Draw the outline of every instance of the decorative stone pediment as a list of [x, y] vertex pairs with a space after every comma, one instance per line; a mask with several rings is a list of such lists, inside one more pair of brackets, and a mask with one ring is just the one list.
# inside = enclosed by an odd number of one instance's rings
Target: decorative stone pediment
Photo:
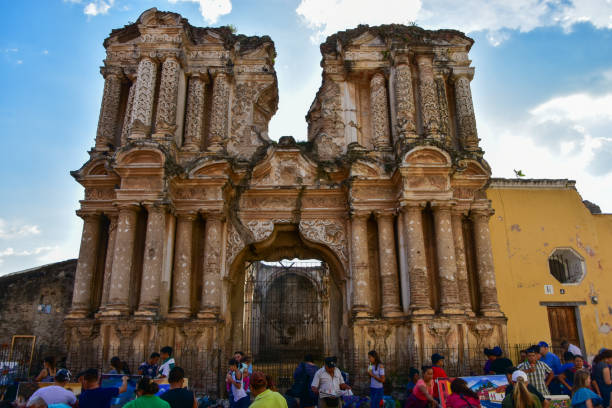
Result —
[[251, 184], [255, 186], [264, 186], [268, 185], [281, 186], [289, 186], [312, 185], [316, 183], [317, 168], [314, 163], [304, 157], [298, 149], [286, 150], [280, 150], [274, 149], [265, 160], [257, 165], [253, 170]]
[[202, 164], [195, 166], [188, 174], [188, 178], [219, 178], [217, 177], [227, 178], [229, 168], [229, 164], [225, 161], [215, 161], [211, 162], [206, 162]]
[[373, 163], [364, 161], [358, 161], [353, 163], [351, 167], [350, 175], [360, 177], [380, 177], [383, 173], [382, 169], [377, 165]]
[[451, 160], [448, 153], [436, 148], [427, 146], [429, 147], [418, 147], [408, 152], [404, 158], [404, 163], [414, 166], [451, 166]]

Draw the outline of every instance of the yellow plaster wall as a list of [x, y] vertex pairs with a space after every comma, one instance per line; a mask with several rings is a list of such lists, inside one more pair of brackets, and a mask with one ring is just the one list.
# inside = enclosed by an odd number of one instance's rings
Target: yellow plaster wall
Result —
[[[508, 339], [510, 344], [527, 343], [543, 340], [550, 341], [547, 309], [539, 302], [574, 302], [585, 301], [586, 305], [579, 307], [585, 346], [588, 354], [593, 355], [602, 347], [612, 345], [612, 215], [593, 215], [583, 204], [577, 191], [571, 188], [561, 189], [519, 188], [505, 189], [492, 187], [486, 192], [496, 213], [490, 219], [491, 235], [500, 306], [508, 318]], [[548, 257], [556, 247], [570, 247], [582, 255], [586, 263], [586, 275], [580, 284], [561, 284], [549, 273]], [[545, 295], [543, 286], [547, 284], [553, 285], [554, 295]], [[591, 295], [597, 295], [599, 302], [596, 306], [590, 302]], [[559, 294], [562, 287], [566, 294]]]

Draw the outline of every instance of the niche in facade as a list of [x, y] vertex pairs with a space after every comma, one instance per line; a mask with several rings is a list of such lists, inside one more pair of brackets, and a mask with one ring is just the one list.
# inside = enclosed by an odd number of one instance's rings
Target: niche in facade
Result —
[[573, 249], [571, 248], [556, 248], [548, 258], [549, 268], [551, 275], [561, 283], [564, 284], [575, 284], [581, 282], [586, 273], [584, 258]]

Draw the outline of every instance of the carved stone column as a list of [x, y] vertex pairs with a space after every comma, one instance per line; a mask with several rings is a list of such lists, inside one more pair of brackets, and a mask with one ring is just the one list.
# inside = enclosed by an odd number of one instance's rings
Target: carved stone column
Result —
[[109, 299], [109, 295], [112, 272], [112, 266], [114, 255], [114, 251], [116, 239], [117, 227], [117, 215], [113, 214], [108, 216], [110, 221], [109, 226], [108, 241], [105, 262], [103, 281], [103, 286], [101, 304], [101, 310], [105, 309]]
[[447, 147], [452, 147], [449, 128], [450, 124], [450, 120], [445, 76], [441, 72], [437, 72], [434, 74], [439, 112], [439, 128], [440, 140], [445, 143]]
[[456, 111], [458, 126], [459, 139], [462, 147], [468, 151], [475, 151], [479, 150], [478, 145], [479, 141], [477, 133], [475, 116], [471, 94], [470, 81], [473, 75], [473, 70], [469, 69], [453, 69], [456, 105]]
[[376, 148], [379, 149], [385, 149], [390, 147], [389, 126], [389, 118], [387, 104], [388, 102], [386, 86], [386, 81], [384, 75], [380, 73], [376, 73], [372, 78], [370, 82], [370, 104], [371, 112], [372, 134], [372, 139]]
[[368, 275], [369, 267], [367, 231], [367, 221], [369, 214], [353, 214], [351, 222], [352, 231], [351, 252], [351, 261], [353, 289], [353, 315], [357, 318], [372, 317]]
[[193, 151], [199, 151], [201, 148], [201, 141], [204, 124], [204, 111], [205, 83], [200, 73], [194, 73], [189, 78], [187, 102], [187, 108], [185, 132], [185, 137], [183, 147], [184, 150]]
[[159, 309], [160, 300], [161, 278], [163, 263], [164, 238], [166, 223], [166, 214], [167, 210], [166, 206], [146, 204], [148, 214], [145, 246], [139, 304], [137, 312], [135, 314], [141, 316], [155, 316]]
[[422, 118], [424, 130], [426, 136], [435, 140], [439, 140], [439, 113], [436, 86], [434, 81], [433, 64], [433, 54], [417, 54], [416, 59], [419, 69], [419, 89], [421, 108]]
[[456, 266], [457, 272], [457, 284], [460, 304], [468, 315], [473, 316], [474, 314], [472, 309], [468, 275], [465, 253], [465, 246], [463, 236], [463, 221], [462, 223], [463, 214], [461, 210], [452, 210], [451, 216], [451, 220], [453, 232], [455, 251]]
[[485, 210], [473, 210], [471, 215], [474, 225], [474, 238], [478, 278], [480, 293], [480, 313], [486, 316], [502, 316], [498, 303], [491, 244], [489, 225], [489, 219], [492, 213], [489, 209]]
[[68, 318], [85, 318], [91, 313], [93, 280], [96, 268], [100, 233], [100, 214], [92, 214], [82, 213], [78, 215], [84, 219], [82, 236], [77, 266], [75, 274], [75, 278], [72, 305]]
[[447, 314], [462, 314], [463, 312], [459, 305], [458, 291], [456, 275], [457, 275], [457, 268], [455, 254], [454, 239], [451, 220], [451, 210], [450, 203], [436, 203], [433, 207], [434, 223], [436, 242], [436, 249], [438, 269], [438, 276], [440, 287], [440, 308], [442, 313]]
[[177, 108], [177, 100], [179, 89], [179, 85], [180, 63], [174, 55], [167, 55], [162, 64], [161, 79], [159, 89], [159, 95], [157, 101], [157, 107], [155, 127], [155, 133], [162, 136], [173, 136], [176, 130]]
[[392, 317], [402, 315], [400, 303], [397, 260], [395, 248], [394, 215], [393, 213], [380, 212], [376, 214], [378, 229], [379, 263], [382, 285], [382, 312], [384, 317]]
[[210, 132], [207, 149], [213, 151], [218, 151], [223, 149], [223, 142], [227, 137], [227, 126], [229, 102], [229, 86], [227, 74], [223, 72], [220, 72], [215, 75], [213, 83]]
[[422, 222], [422, 205], [420, 204], [410, 204], [402, 208], [404, 215], [404, 229], [406, 240], [408, 270], [409, 274], [410, 296], [410, 310], [412, 314], [426, 315], [435, 313], [431, 307], [430, 295], [431, 289], [429, 283]]
[[102, 67], [101, 72], [105, 79], [102, 103], [100, 111], [96, 140], [95, 149], [99, 151], [109, 151], [109, 144], [115, 144], [115, 135], [119, 120], [119, 113], [121, 93], [121, 84], [123, 74], [121, 68], [115, 67]]
[[136, 86], [131, 118], [130, 138], [143, 138], [148, 136], [151, 129], [157, 70], [157, 63], [148, 57], [143, 57], [138, 66], [137, 77], [135, 86]]
[[415, 109], [412, 81], [411, 67], [408, 62], [397, 65], [395, 71], [395, 87], [394, 92], [395, 100], [396, 122], [396, 133], [399, 139], [404, 138], [410, 140], [414, 140], [418, 138], [416, 130]]
[[111, 315], [115, 315], [124, 314], [129, 312], [129, 301], [131, 282], [132, 277], [131, 273], [133, 262], [134, 249], [136, 234], [136, 228], [139, 206], [131, 204], [120, 204], [119, 211], [111, 277], [111, 282], [109, 294], [109, 300], [104, 314]]
[[203, 275], [204, 280], [202, 294], [200, 310], [198, 314], [198, 318], [205, 319], [214, 319], [218, 317], [220, 312], [222, 283], [220, 269], [220, 244], [222, 241], [223, 227], [221, 214], [212, 213], [207, 215], [205, 229], [205, 237]]
[[135, 78], [129, 78], [132, 82], [129, 88], [128, 96], [124, 118], [121, 136], [121, 145], [125, 145], [127, 142], [131, 131], [132, 117], [132, 113], [134, 101], [134, 97], [136, 88], [136, 82]]
[[177, 220], [176, 241], [172, 285], [172, 305], [169, 316], [173, 318], [188, 318], [191, 313], [191, 288], [193, 233], [194, 222], [196, 218], [196, 214], [190, 213], [177, 214]]

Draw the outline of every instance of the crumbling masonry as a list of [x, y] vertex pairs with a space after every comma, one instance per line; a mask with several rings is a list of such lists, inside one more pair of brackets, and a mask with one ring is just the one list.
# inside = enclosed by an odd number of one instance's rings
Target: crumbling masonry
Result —
[[506, 343], [506, 320], [498, 306], [488, 221], [493, 212], [483, 190], [492, 174], [479, 146], [470, 87], [473, 72], [468, 55], [473, 40], [454, 30], [431, 31], [398, 25], [363, 26], [332, 35], [321, 45], [323, 82], [307, 114], [308, 142], [297, 142], [287, 135], [274, 142], [268, 137], [268, 123], [278, 106], [274, 43], [270, 38], [236, 35], [228, 28], [195, 28], [178, 14], [149, 9], [135, 23], [113, 31], [104, 43], [108, 55], [101, 70], [105, 84], [95, 145], [82, 168], [71, 173], [86, 190], [78, 213], [84, 223], [71, 311], [65, 320], [70, 344], [153, 349], [165, 344], [240, 349], [243, 339], [243, 302], [246, 262], [298, 257], [322, 259], [329, 267], [328, 289], [334, 320], [325, 334], [326, 353], [341, 355], [373, 347], [388, 353], [410, 345], [420, 349], [449, 344], [464, 348]]

